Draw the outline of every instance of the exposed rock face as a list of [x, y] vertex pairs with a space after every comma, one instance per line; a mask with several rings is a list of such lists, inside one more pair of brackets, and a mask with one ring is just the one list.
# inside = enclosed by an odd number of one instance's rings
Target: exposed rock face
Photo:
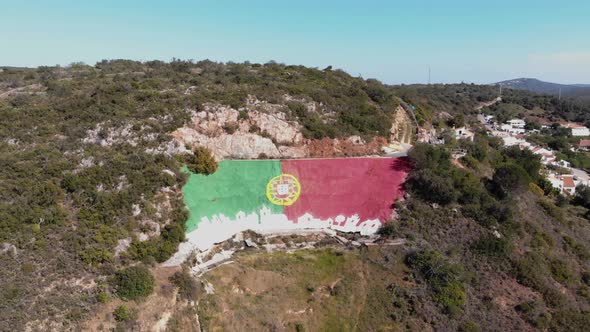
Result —
[[284, 156], [279, 150], [272, 140], [256, 134], [246, 133], [222, 134], [218, 136], [211, 137], [201, 133], [196, 130], [191, 128], [183, 127], [174, 132], [173, 136], [190, 146], [204, 146], [210, 149], [216, 159], [230, 158], [251, 159], [259, 158], [263, 154], [270, 158], [287, 157], [290, 151], [283, 151]]
[[299, 144], [303, 141], [303, 136], [300, 131], [299, 125], [294, 125], [285, 121], [285, 113], [277, 113], [273, 115], [262, 113], [258, 111], [252, 111], [248, 113], [251, 122], [252, 122], [259, 127], [262, 133], [267, 132], [278, 144]]
[[189, 146], [204, 146], [209, 148], [217, 159], [229, 158], [252, 159], [261, 157], [276, 158], [298, 158], [306, 155], [306, 149], [304, 145], [299, 123], [287, 121], [284, 111], [286, 106], [261, 102], [250, 97], [248, 103], [246, 116], [240, 116], [240, 112], [230, 107], [217, 104], [204, 104], [205, 111], [193, 113], [192, 121], [186, 126], [178, 129], [172, 134], [175, 138]]
[[[310, 140], [303, 137], [300, 124], [287, 118], [287, 106], [265, 102], [250, 96], [244, 109], [237, 110], [228, 106], [208, 103], [204, 105], [204, 111], [192, 113], [192, 121], [185, 126], [176, 130], [172, 135], [177, 140], [183, 143], [188, 147], [197, 146], [204, 146], [210, 149], [217, 160], [228, 158], [248, 159], [265, 158], [282, 158], [325, 157], [356, 156], [378, 154], [387, 142], [386, 138], [376, 138], [367, 143], [360, 136], [354, 136], [344, 139], [332, 139]], [[311, 113], [321, 109], [321, 105], [294, 99], [289, 96], [283, 96], [284, 101], [293, 100], [304, 104]], [[407, 115], [404, 121], [411, 124]], [[400, 127], [399, 132], [407, 131]], [[401, 114], [406, 115], [402, 108]]]
[[390, 141], [394, 142], [393, 141], [401, 143], [410, 144], [414, 127], [412, 121], [404, 109], [400, 106], [398, 106], [395, 111], [392, 126], [390, 130]]

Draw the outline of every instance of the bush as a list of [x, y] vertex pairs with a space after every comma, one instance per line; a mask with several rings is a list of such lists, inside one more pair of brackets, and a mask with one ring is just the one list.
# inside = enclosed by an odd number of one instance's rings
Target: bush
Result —
[[517, 164], [509, 163], [505, 163], [496, 168], [493, 178], [494, 183], [500, 187], [504, 191], [504, 195], [522, 188], [526, 185], [532, 181], [529, 176], [525, 170]]
[[530, 184], [529, 182], [529, 191], [530, 191], [538, 196], [543, 196], [545, 193], [545, 191], [540, 187], [536, 184], [531, 182]]
[[567, 265], [567, 264], [560, 260], [557, 260], [557, 259], [550, 262], [550, 270], [552, 275], [555, 280], [561, 283], [570, 283], [573, 278], [572, 274], [569, 269]]
[[378, 231], [378, 235], [379, 234], [386, 237], [394, 237], [397, 233], [397, 228], [394, 222], [392, 221], [388, 221], [381, 225], [381, 226]]
[[509, 252], [509, 245], [508, 241], [504, 238], [498, 238], [492, 235], [486, 235], [481, 238], [474, 243], [471, 247], [473, 251], [479, 254], [494, 257], [506, 257]]
[[446, 312], [452, 316], [456, 316], [461, 310], [466, 300], [466, 295], [463, 284], [459, 280], [461, 272], [459, 266], [448, 263], [441, 253], [431, 250], [427, 250], [408, 255], [406, 259], [406, 263], [420, 273], [428, 282], [433, 291], [433, 299], [444, 308]]
[[466, 295], [463, 284], [457, 281], [456, 281], [445, 284], [446, 285], [437, 287], [433, 290], [435, 291], [434, 300], [445, 308], [445, 311], [455, 317], [461, 310], [466, 300]]
[[115, 276], [115, 287], [118, 296], [124, 299], [134, 300], [149, 296], [153, 292], [155, 280], [150, 270], [144, 266], [132, 266], [117, 272]]
[[590, 187], [582, 185], [579, 185], [576, 189], [576, 193], [573, 199], [573, 203], [579, 205], [580, 205], [586, 208], [590, 208]]
[[193, 150], [193, 154], [187, 157], [187, 166], [190, 171], [194, 173], [199, 174], [209, 175], [214, 173], [218, 167], [217, 163], [212, 155], [211, 151], [207, 148], [203, 147], [197, 147]]
[[460, 325], [458, 331], [461, 332], [477, 332], [481, 331], [481, 330], [478, 324], [472, 321], [468, 321]]
[[414, 171], [407, 182], [407, 186], [410, 191], [424, 200], [445, 205], [456, 201], [458, 194], [453, 183], [451, 178], [442, 176], [429, 169], [424, 169], [422, 170]]
[[126, 321], [130, 319], [130, 313], [128, 308], [124, 305], [120, 305], [114, 310], [113, 315], [115, 320], [118, 321]]
[[413, 161], [416, 170], [429, 169], [447, 169], [451, 167], [450, 159], [450, 155], [448, 151], [441, 147], [436, 147], [429, 144], [423, 143], [416, 143], [408, 153], [408, 157]]
[[197, 282], [194, 277], [190, 275], [190, 274], [187, 270], [183, 269], [182, 271], [179, 271], [170, 277], [170, 282], [179, 288], [179, 295], [183, 298], [187, 300], [195, 300], [197, 297], [200, 290], [199, 286]]
[[110, 295], [108, 293], [104, 292], [99, 292], [97, 296], [97, 301], [102, 304], [107, 303], [110, 301]]
[[552, 202], [546, 199], [543, 198], [538, 201], [539, 204], [548, 215], [552, 217], [556, 220], [561, 223], [565, 222], [565, 219], [563, 210]]

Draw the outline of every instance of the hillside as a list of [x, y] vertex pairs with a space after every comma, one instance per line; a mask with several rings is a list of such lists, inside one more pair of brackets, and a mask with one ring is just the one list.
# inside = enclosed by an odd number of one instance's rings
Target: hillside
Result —
[[[206, 61], [195, 63], [183, 61], [143, 63], [125, 60], [101, 61], [94, 66], [75, 64], [69, 67], [41, 67], [34, 69], [5, 68], [0, 74], [0, 148], [2, 169], [0, 173], [0, 241], [2, 248], [0, 278], [3, 285], [0, 307], [0, 330], [70, 329], [78, 325], [100, 302], [112, 297], [115, 291], [109, 281], [115, 271], [141, 261], [147, 264], [166, 261], [184, 238], [184, 225], [187, 215], [180, 190], [188, 176], [180, 170], [197, 144], [190, 139], [208, 139], [217, 157], [267, 158], [274, 151], [299, 148], [303, 155], [379, 154], [381, 146], [369, 143], [388, 140], [399, 102], [380, 82], [354, 78], [343, 72], [277, 64], [222, 64]], [[223, 155], [223, 145], [216, 140], [245, 137], [260, 143], [243, 146], [250, 152], [240, 156], [231, 141], [229, 155]], [[235, 116], [226, 122], [212, 121], [197, 127], [200, 114], [219, 114], [223, 112]], [[296, 145], [286, 136], [285, 127], [299, 137]]]
[[[221, 330], [361, 330], [438, 330], [445, 331], [530, 330], [575, 331], [588, 325], [590, 318], [590, 236], [588, 196], [562, 197], [541, 182], [537, 157], [501, 147], [496, 141], [478, 133], [474, 142], [449, 140], [442, 146], [415, 144], [407, 159], [381, 156], [384, 145], [412, 142], [416, 130], [413, 116], [421, 127], [444, 129], [474, 121], [479, 111], [541, 117], [554, 121], [566, 120], [590, 122], [590, 106], [582, 102], [508, 89], [499, 101], [495, 86], [468, 84], [387, 86], [376, 80], [352, 77], [343, 71], [277, 64], [156, 61], [105, 60], [94, 65], [76, 64], [67, 67], [5, 68], [0, 73], [0, 260], [0, 331]], [[235, 222], [260, 221], [264, 215], [292, 225], [312, 225], [322, 232], [270, 234], [231, 231]], [[191, 244], [190, 233], [197, 226], [222, 225], [229, 233], [207, 238], [207, 233], [198, 233], [201, 240]], [[367, 215], [338, 219], [339, 210], [353, 213], [359, 205]], [[463, 159], [451, 161], [451, 152], [459, 148], [468, 152]], [[271, 211], [262, 205], [278, 200]], [[268, 224], [259, 222], [257, 231], [263, 232]], [[297, 174], [296, 183], [282, 174]], [[207, 241], [203, 252], [192, 250]], [[219, 210], [236, 219], [220, 217]], [[244, 210], [241, 201], [253, 206]]]
[[590, 85], [586, 84], [561, 84], [546, 82], [532, 78], [518, 78], [516, 79], [508, 80], [495, 83], [495, 85], [501, 85], [508, 88], [515, 89], [524, 90], [540, 94], [559, 95], [560, 91], [562, 96], [568, 96], [587, 100], [590, 99]]

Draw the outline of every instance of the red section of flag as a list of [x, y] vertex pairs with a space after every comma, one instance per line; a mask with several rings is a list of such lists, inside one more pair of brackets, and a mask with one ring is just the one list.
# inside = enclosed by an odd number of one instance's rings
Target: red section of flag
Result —
[[315, 218], [325, 219], [332, 218], [342, 215], [348, 218], [356, 214], [360, 217], [360, 221], [372, 219], [379, 219], [382, 223], [390, 218], [392, 211], [392, 204], [403, 195], [402, 185], [410, 169], [410, 162], [404, 158], [348, 158], [341, 159], [289, 160], [282, 162], [282, 172], [294, 175], [299, 181], [301, 185], [301, 194], [299, 198], [293, 205], [285, 207], [284, 212], [289, 219], [296, 222], [298, 218], [306, 213], [310, 213]]

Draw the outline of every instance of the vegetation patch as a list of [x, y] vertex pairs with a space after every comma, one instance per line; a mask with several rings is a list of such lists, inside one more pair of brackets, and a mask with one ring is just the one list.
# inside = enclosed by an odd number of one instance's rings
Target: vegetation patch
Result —
[[146, 297], [152, 293], [154, 289], [154, 278], [150, 270], [144, 266], [132, 266], [119, 271], [115, 275], [115, 286], [118, 296], [127, 300], [137, 300]]

